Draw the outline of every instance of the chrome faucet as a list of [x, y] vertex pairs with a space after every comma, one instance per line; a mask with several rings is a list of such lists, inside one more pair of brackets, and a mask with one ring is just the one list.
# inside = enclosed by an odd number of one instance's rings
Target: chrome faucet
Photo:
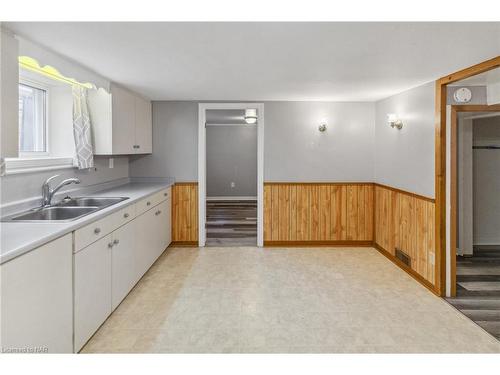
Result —
[[54, 175], [45, 181], [42, 186], [42, 207], [51, 206], [51, 202], [53, 197], [56, 192], [64, 186], [74, 183], [78, 185], [81, 181], [77, 178], [72, 178], [66, 179], [59, 183], [55, 188], [51, 189], [50, 186], [50, 181], [60, 176], [58, 175]]

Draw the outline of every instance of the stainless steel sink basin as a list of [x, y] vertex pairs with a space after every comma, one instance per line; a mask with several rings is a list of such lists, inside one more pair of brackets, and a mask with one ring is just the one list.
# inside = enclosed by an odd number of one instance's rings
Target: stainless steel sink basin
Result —
[[11, 217], [10, 220], [15, 221], [67, 221], [74, 220], [78, 218], [96, 211], [100, 209], [99, 207], [58, 207], [54, 206], [50, 207], [37, 209], [21, 214]]
[[10, 221], [37, 222], [58, 221], [56, 222], [72, 221], [105, 208], [112, 205], [123, 201], [130, 198], [126, 197], [79, 197], [66, 199], [53, 206], [34, 209], [18, 214], [7, 217], [2, 219], [3, 222]]
[[124, 200], [128, 199], [128, 197], [79, 197], [75, 198], [64, 200], [58, 203], [56, 206], [63, 207], [97, 207], [101, 208], [109, 206], [120, 202]]

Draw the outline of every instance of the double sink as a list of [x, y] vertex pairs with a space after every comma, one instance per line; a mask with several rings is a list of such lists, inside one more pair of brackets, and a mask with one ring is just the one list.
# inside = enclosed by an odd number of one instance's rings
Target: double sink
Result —
[[28, 222], [51, 221], [56, 221], [61, 222], [68, 221], [72, 221], [128, 199], [128, 197], [79, 197], [77, 198], [67, 198], [52, 206], [33, 209], [22, 213], [13, 215], [4, 219], [3, 221], [21, 221]]

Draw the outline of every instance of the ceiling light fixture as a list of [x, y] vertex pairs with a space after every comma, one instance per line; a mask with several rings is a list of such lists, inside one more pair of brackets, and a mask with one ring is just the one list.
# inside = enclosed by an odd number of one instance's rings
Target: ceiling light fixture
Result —
[[246, 123], [249, 124], [255, 124], [257, 121], [257, 109], [245, 109], [245, 114], [244, 118]]

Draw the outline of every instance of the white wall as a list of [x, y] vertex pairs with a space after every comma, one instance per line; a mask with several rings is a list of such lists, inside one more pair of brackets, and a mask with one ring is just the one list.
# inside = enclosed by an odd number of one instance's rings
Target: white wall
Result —
[[[0, 184], [1, 190], [0, 204], [5, 204], [30, 198], [41, 197], [41, 187], [43, 182], [49, 177], [56, 174], [60, 175], [59, 179], [53, 182], [55, 184], [66, 178], [77, 177], [81, 179], [80, 187], [88, 186], [111, 181], [129, 176], [128, 157], [114, 157], [114, 168], [110, 170], [109, 166], [108, 157], [95, 157], [95, 169], [78, 171], [76, 168], [30, 173], [15, 174], [0, 177]], [[75, 189], [75, 185], [70, 185], [60, 190]]]
[[[496, 245], [500, 244], [500, 149], [474, 149], [473, 154], [473, 191], [474, 189], [473, 211], [474, 231], [473, 229], [474, 244], [479, 245], [492, 244]], [[500, 117], [492, 117], [494, 118], [475, 119], [473, 126], [473, 140], [475, 145], [480, 144], [494, 144], [500, 146]]]
[[[375, 182], [380, 183], [429, 197], [434, 197], [434, 156], [435, 126], [434, 122], [435, 112], [435, 104], [434, 81], [382, 100], [376, 103], [375, 140]], [[403, 121], [404, 125], [402, 129], [391, 128], [387, 122], [387, 115], [390, 113], [398, 114]]]
[[[264, 177], [265, 181], [373, 181], [374, 139], [374, 103], [294, 102], [265, 102], [265, 126]], [[178, 181], [197, 181], [198, 102], [153, 102], [153, 155], [131, 157], [130, 176], [139, 176], [173, 177]], [[317, 130], [319, 123], [324, 120], [328, 121], [328, 129], [324, 134]]]

